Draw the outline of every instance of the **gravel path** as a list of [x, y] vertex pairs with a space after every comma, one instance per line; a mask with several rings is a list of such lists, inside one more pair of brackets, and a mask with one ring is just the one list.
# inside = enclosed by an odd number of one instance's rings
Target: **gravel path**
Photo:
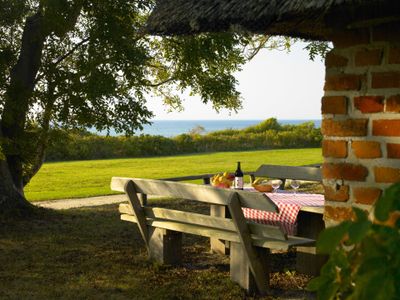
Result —
[[116, 195], [103, 196], [84, 198], [66, 199], [54, 200], [42, 201], [32, 202], [38, 206], [48, 208], [59, 210], [64, 209], [68, 209], [82, 207], [92, 206], [96, 206], [119, 203], [127, 201], [124, 194]]
[[[58, 210], [76, 208], [82, 207], [97, 206], [112, 204], [116, 204], [127, 201], [125, 194], [120, 194], [116, 195], [101, 196], [84, 198], [80, 198], [62, 199], [56, 200], [38, 201], [32, 203], [35, 205], [41, 207], [54, 209]], [[157, 196], [151, 195], [153, 196], [148, 196], [148, 199], [153, 199], [164, 198], [161, 196]]]

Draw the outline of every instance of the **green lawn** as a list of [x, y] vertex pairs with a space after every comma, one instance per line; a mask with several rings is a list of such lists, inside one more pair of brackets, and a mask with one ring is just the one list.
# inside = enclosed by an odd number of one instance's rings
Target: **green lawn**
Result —
[[26, 197], [32, 201], [54, 199], [73, 198], [95, 196], [112, 194], [109, 187], [111, 177], [116, 176], [149, 178], [160, 178], [208, 173], [215, 173], [225, 171], [234, 171], [236, 167], [236, 162], [241, 160], [243, 171], [254, 171], [261, 163], [289, 165], [300, 165], [318, 163], [322, 162], [321, 148], [308, 149], [272, 150], [265, 151], [209, 153], [203, 154], [148, 158], [119, 159], [46, 163], [26, 188]]

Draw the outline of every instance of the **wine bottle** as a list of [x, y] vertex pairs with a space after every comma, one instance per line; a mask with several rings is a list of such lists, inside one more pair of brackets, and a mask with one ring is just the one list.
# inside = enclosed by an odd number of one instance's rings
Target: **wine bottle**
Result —
[[243, 190], [244, 181], [243, 180], [243, 173], [241, 169], [241, 163], [239, 162], [237, 162], [237, 168], [235, 172], [234, 187], [234, 189], [238, 189]]

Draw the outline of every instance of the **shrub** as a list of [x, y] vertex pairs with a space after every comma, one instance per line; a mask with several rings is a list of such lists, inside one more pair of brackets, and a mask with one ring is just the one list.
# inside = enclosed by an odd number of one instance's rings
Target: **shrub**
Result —
[[292, 148], [319, 147], [322, 139], [321, 131], [311, 122], [298, 125], [287, 125], [281, 126], [276, 119], [269, 119], [257, 125], [240, 130], [227, 129], [206, 134], [201, 134], [194, 132], [187, 134], [182, 134], [172, 138], [160, 136], [143, 135], [127, 137], [121, 136], [99, 136], [86, 131], [78, 130], [69, 131], [58, 129], [52, 131], [52, 142], [49, 146], [46, 157], [47, 161], [94, 159], [131, 157], [144, 157], [222, 151], [234, 151], [259, 150], [277, 148]]
[[377, 202], [375, 208], [375, 222], [369, 220], [366, 212], [354, 207], [355, 220], [343, 222], [337, 226], [325, 229], [321, 234], [317, 242], [317, 250], [330, 255], [329, 259], [321, 270], [321, 275], [309, 282], [308, 289], [317, 292], [319, 299], [380, 299], [384, 300], [395, 299], [400, 299], [400, 182], [388, 188]]

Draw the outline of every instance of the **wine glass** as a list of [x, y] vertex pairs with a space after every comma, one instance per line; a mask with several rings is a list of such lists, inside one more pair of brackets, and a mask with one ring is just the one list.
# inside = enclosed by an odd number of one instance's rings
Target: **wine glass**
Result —
[[297, 190], [300, 186], [300, 182], [297, 180], [291, 180], [290, 186], [294, 189], [294, 195], [296, 195], [297, 191]]
[[276, 193], [278, 189], [282, 183], [282, 181], [280, 180], [273, 180], [272, 183], [273, 192]]

